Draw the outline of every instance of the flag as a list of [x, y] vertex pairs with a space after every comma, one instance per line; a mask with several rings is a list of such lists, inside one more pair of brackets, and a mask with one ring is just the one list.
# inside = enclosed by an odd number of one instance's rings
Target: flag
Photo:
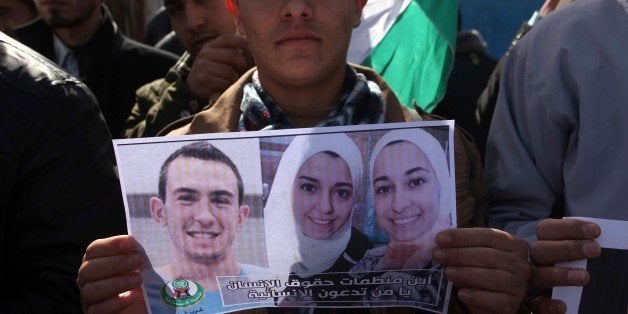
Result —
[[427, 112], [431, 112], [444, 95], [449, 74], [453, 65], [457, 25], [458, 0], [369, 0], [364, 8], [361, 25], [353, 31], [348, 57], [349, 62], [360, 64], [373, 68], [385, 78], [403, 104], [411, 108], [414, 101]]

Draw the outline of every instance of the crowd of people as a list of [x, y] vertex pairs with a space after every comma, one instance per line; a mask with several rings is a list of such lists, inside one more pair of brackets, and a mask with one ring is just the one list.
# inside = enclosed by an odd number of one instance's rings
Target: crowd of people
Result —
[[[332, 0], [163, 0], [172, 33], [185, 52], [179, 55], [128, 38], [122, 33], [102, 0], [0, 0], [0, 210], [0, 237], [4, 252], [1, 271], [13, 292], [0, 296], [0, 312], [146, 313], [148, 300], [160, 298], [159, 283], [187, 284], [177, 277], [184, 273], [202, 284], [211, 303], [221, 302], [214, 277], [218, 275], [252, 275], [278, 267], [301, 279], [311, 273], [381, 271], [402, 268], [441, 269], [453, 286], [449, 313], [565, 313], [566, 303], [552, 298], [551, 287], [585, 285], [592, 279], [586, 269], [559, 267], [559, 263], [599, 257], [603, 248], [595, 241], [604, 232], [600, 226], [574, 216], [628, 221], [628, 209], [622, 200], [628, 169], [621, 166], [628, 150], [626, 125], [628, 94], [628, 0], [548, 0], [524, 26], [495, 68], [477, 104], [478, 139], [487, 150], [481, 152], [463, 127], [454, 127], [453, 161], [444, 152], [431, 135], [391, 131], [374, 144], [373, 155], [364, 161], [351, 138], [339, 135], [292, 139], [279, 163], [276, 176], [288, 178], [271, 186], [264, 211], [266, 222], [292, 235], [278, 252], [269, 251], [268, 265], [250, 265], [236, 260], [231, 245], [250, 213], [249, 204], [243, 203], [242, 176], [228, 155], [208, 143], [192, 144], [175, 151], [161, 167], [159, 193], [150, 199], [150, 214], [157, 224], [167, 228], [177, 249], [175, 262], [147, 273], [150, 264], [139, 241], [127, 234], [123, 199], [111, 139], [440, 120], [444, 118], [402, 104], [382, 77], [369, 68], [346, 62], [352, 30], [359, 25], [365, 0], [340, 1]], [[375, 221], [391, 240], [379, 246], [352, 225], [356, 190], [363, 175], [369, 178]], [[455, 196], [444, 184], [448, 161], [454, 163]], [[448, 221], [437, 208], [447, 208], [454, 198], [457, 221]], [[617, 309], [628, 309], [628, 297]], [[195, 208], [188, 216], [180, 207]], [[428, 290], [427, 298], [438, 297]]]

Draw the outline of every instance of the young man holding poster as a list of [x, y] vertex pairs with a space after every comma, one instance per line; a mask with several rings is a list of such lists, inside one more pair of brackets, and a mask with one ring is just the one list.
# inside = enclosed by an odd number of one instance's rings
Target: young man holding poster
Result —
[[[226, 4], [236, 19], [238, 31], [249, 38], [249, 47], [258, 67], [248, 72], [222, 95], [212, 107], [171, 127], [182, 126], [170, 134], [183, 134], [305, 127], [366, 124], [430, 119], [402, 105], [383, 80], [370, 69], [347, 65], [346, 56], [352, 29], [360, 23], [361, 11], [367, 0], [338, 1], [334, 0], [313, 1], [309, 0], [227, 0]], [[527, 247], [523, 241], [505, 232], [483, 228], [449, 229], [436, 236], [437, 248], [432, 252], [434, 261], [447, 266], [445, 274], [458, 288], [457, 297], [469, 310], [516, 312], [526, 289], [530, 271], [527, 259]], [[95, 241], [87, 250], [77, 283], [81, 291], [86, 312], [144, 311], [144, 300], [141, 290], [141, 278], [136, 271], [143, 263], [135, 241], [130, 236], [119, 236]], [[463, 134], [457, 131], [455, 148], [459, 227], [482, 226], [482, 210], [485, 197], [477, 151]], [[451, 304], [450, 311], [460, 310], [460, 304]]]

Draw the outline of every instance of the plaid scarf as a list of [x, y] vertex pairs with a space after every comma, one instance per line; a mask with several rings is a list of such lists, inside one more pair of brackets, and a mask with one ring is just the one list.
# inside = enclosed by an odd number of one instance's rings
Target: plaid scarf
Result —
[[[385, 103], [379, 86], [371, 81], [367, 81], [364, 75], [358, 73], [351, 67], [347, 65], [342, 94], [334, 110], [315, 127], [384, 123], [385, 114]], [[252, 82], [245, 85], [241, 105], [242, 113], [239, 122], [239, 131], [272, 130], [295, 128], [293, 124], [270, 96], [264, 90], [260, 83], [257, 70], [253, 75]]]

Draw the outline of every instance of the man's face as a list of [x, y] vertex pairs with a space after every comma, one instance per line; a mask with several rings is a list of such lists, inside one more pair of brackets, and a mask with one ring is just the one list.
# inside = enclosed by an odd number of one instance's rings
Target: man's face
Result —
[[401, 142], [384, 147], [376, 158], [373, 170], [373, 193], [375, 212], [378, 223], [390, 236], [392, 240], [403, 242], [415, 240], [432, 228], [437, 218], [440, 198], [440, 186], [433, 168], [426, 155], [415, 144], [407, 142]]
[[221, 162], [187, 157], [180, 157], [171, 162], [167, 171], [166, 194], [166, 202], [160, 204], [160, 198], [151, 198], [151, 208], [153, 216], [159, 224], [167, 226], [175, 247], [189, 258], [195, 260], [207, 261], [218, 260], [231, 254], [231, 248], [237, 232], [243, 225], [249, 211], [246, 205], [239, 206], [237, 182], [236, 176], [229, 166]]
[[28, 6], [21, 1], [17, 0], [0, 0], [0, 31], [10, 35], [13, 34], [13, 29], [26, 23], [32, 20], [36, 17], [36, 12], [32, 12]]
[[292, 187], [292, 204], [295, 217], [306, 236], [316, 239], [325, 240], [347, 223], [353, 207], [353, 185], [350, 170], [346, 162], [341, 157], [333, 157], [325, 153], [317, 153], [308, 159], [301, 167], [297, 174]]
[[343, 71], [352, 29], [359, 25], [361, 10], [366, 0], [238, 0], [240, 16], [238, 31], [246, 36], [260, 74], [260, 79], [286, 87], [304, 87], [326, 81], [333, 72]]
[[100, 18], [100, 6], [101, 0], [34, 0], [37, 8], [46, 23], [53, 28], [65, 28], [81, 26], [88, 20], [93, 18], [95, 19]]
[[200, 50], [203, 44], [219, 36], [229, 34], [234, 34], [236, 30], [234, 19], [226, 8], [223, 0], [164, 0], [164, 6], [169, 14], [172, 27], [178, 38], [182, 43], [188, 52], [194, 57]]

